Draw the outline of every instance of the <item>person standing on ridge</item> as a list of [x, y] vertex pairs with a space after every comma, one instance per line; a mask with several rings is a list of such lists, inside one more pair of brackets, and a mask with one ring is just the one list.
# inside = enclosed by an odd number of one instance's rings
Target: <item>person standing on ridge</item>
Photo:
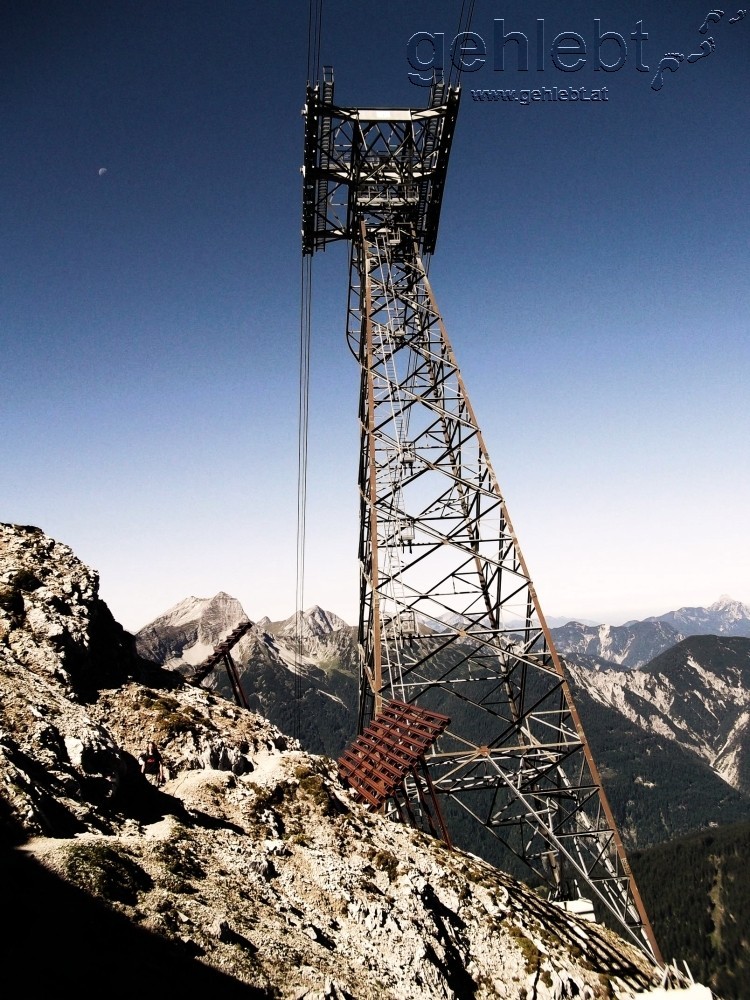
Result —
[[147, 748], [139, 758], [139, 762], [141, 766], [141, 771], [151, 783], [159, 785], [163, 784], [166, 779], [164, 766], [162, 757], [156, 742], [152, 740], [147, 744]]

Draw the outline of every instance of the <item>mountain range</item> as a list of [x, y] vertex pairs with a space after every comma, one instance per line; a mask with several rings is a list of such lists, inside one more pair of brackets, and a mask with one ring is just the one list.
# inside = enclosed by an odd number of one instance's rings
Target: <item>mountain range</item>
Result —
[[661, 621], [685, 635], [710, 634], [750, 637], [750, 607], [723, 594], [716, 602], [707, 608], [697, 607], [685, 607], [658, 617], [646, 619], [646, 621]]
[[[750, 818], [750, 765], [747, 748], [750, 713], [750, 677], [745, 663], [750, 655], [750, 638], [725, 634], [733, 627], [741, 631], [750, 620], [750, 609], [724, 597], [710, 607], [676, 611], [687, 629], [709, 618], [724, 627], [724, 637], [685, 636], [660, 618], [618, 626], [589, 626], [572, 622], [551, 631], [556, 645], [565, 658], [572, 689], [623, 838], [629, 848], [642, 848], [694, 831]], [[293, 732], [308, 750], [337, 757], [356, 733], [358, 674], [355, 629], [334, 614], [315, 606], [278, 623], [262, 619], [233, 647], [232, 656], [249, 703], [286, 732]], [[222, 592], [209, 599], [187, 598], [135, 635], [139, 654], [185, 674], [209, 654], [216, 643], [247, 617], [239, 602]], [[204, 683], [230, 699], [233, 695], [229, 680], [218, 667]]]
[[[287, 733], [299, 735], [304, 746], [311, 752], [337, 757], [356, 729], [358, 689], [355, 630], [333, 614], [315, 606], [278, 623], [262, 617], [230, 651], [249, 705]], [[173, 607], [135, 634], [138, 654], [186, 676], [213, 651], [220, 641], [247, 617], [239, 601], [222, 591], [208, 599], [189, 597]], [[230, 680], [222, 669], [216, 669], [205, 679], [204, 686], [228, 698], [234, 697]]]
[[577, 690], [584, 690], [591, 700], [614, 711], [643, 731], [667, 738], [703, 760], [732, 787], [750, 794], [750, 638], [702, 635], [682, 640], [634, 670], [610, 669], [593, 670], [569, 663], [569, 671]]
[[555, 644], [560, 652], [568, 654], [577, 662], [593, 665], [639, 667], [686, 637], [707, 634], [726, 636], [750, 637], [750, 607], [724, 594], [710, 607], [684, 607], [678, 610], [640, 620], [633, 620], [619, 626], [571, 621], [551, 629]]

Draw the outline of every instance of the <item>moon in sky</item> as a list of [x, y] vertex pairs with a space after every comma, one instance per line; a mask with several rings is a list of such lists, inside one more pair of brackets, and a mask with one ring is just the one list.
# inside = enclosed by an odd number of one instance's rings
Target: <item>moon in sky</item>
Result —
[[103, 168], [99, 168], [98, 172], [99, 176], [102, 176], [107, 173], [107, 168], [101, 167]]

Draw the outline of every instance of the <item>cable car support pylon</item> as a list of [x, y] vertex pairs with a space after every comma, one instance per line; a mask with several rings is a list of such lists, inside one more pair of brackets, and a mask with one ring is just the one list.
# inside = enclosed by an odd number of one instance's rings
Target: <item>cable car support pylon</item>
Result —
[[[663, 964], [558, 655], [552, 641], [427, 276], [424, 260], [434, 251], [449, 155], [459, 104], [459, 88], [435, 82], [426, 109], [363, 109], [335, 106], [333, 75], [327, 67], [319, 84], [306, 89], [302, 251], [306, 257], [336, 241], [349, 242], [351, 255], [347, 339], [360, 367], [360, 693], [360, 733], [389, 702], [409, 703], [451, 718], [425, 758], [433, 788], [453, 816], [462, 810], [534, 872], [533, 881], [548, 886], [549, 897], [564, 903], [586, 894], [598, 913], [658, 965]], [[414, 788], [413, 812], [421, 808]]]

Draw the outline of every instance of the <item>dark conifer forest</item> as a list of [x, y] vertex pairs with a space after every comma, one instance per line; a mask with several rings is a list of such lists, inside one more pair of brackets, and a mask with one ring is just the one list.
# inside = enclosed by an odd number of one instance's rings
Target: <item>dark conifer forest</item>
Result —
[[630, 856], [631, 864], [665, 960], [676, 958], [686, 961], [695, 979], [709, 986], [724, 1000], [748, 1000], [750, 992], [750, 823], [741, 823], [678, 839]]

